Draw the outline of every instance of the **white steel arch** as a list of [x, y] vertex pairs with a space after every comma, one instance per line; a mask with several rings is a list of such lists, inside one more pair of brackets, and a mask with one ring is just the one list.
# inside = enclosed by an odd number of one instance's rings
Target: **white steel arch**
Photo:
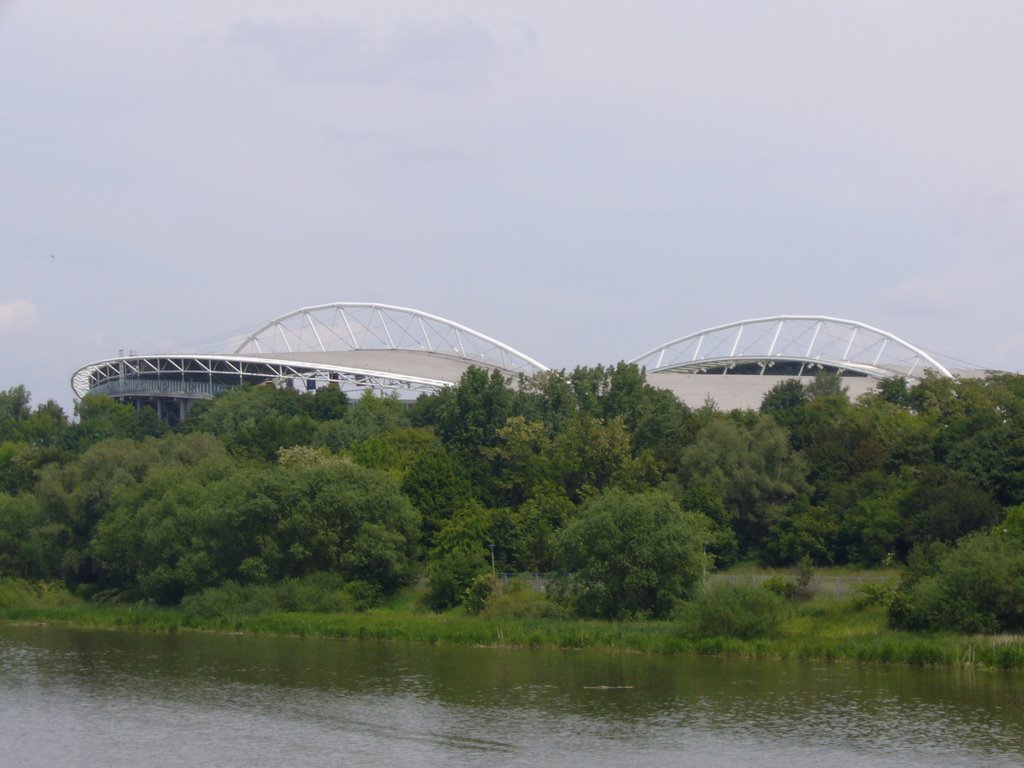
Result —
[[508, 373], [530, 375], [548, 370], [546, 366], [505, 344], [458, 323], [418, 310], [385, 304], [360, 302], [337, 302], [301, 308], [275, 318], [245, 338], [234, 351], [236, 355], [301, 357], [302, 353], [317, 354], [372, 350], [424, 352], [501, 370]]
[[799, 364], [799, 373], [814, 367], [828, 367], [878, 378], [901, 376], [917, 380], [929, 369], [950, 379], [953, 375], [930, 355], [892, 334], [859, 322], [823, 316], [781, 315], [740, 321], [707, 329], [668, 342], [636, 358], [632, 362], [645, 367], [648, 373], [666, 372], [701, 373], [716, 369], [726, 373], [741, 365], [750, 364], [764, 373], [782, 361]]

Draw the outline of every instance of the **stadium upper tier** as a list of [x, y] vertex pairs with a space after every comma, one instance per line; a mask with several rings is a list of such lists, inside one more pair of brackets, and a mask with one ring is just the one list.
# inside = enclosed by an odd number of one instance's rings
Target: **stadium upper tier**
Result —
[[[191, 401], [205, 399], [242, 384], [267, 382], [309, 390], [334, 385], [346, 390], [368, 389], [415, 394], [434, 391], [454, 384], [471, 365], [499, 371], [512, 378], [547, 371], [544, 365], [505, 344], [455, 322], [417, 310], [377, 303], [342, 302], [302, 308], [273, 319], [246, 337], [228, 354], [170, 354], [121, 356], [83, 366], [72, 376], [72, 387], [79, 398], [91, 392], [154, 407], [171, 421], [184, 416]], [[914, 382], [930, 371], [947, 378], [952, 373], [928, 354], [889, 333], [858, 322], [828, 317], [784, 315], [743, 321], [710, 328], [666, 343], [630, 361], [646, 368], [649, 383], [674, 391], [683, 401], [696, 408], [711, 398], [720, 408], [756, 408], [767, 391], [783, 377], [809, 381], [822, 369], [840, 374], [853, 397], [874, 387], [879, 380], [900, 375]]]

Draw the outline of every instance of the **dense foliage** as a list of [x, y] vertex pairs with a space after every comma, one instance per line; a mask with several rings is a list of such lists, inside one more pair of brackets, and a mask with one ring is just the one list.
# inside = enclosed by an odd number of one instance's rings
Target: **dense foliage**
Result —
[[1022, 627], [1024, 569], [1018, 557], [1024, 485], [1024, 377], [997, 374], [985, 379], [927, 379], [913, 386], [897, 379], [851, 403], [837, 377], [823, 374], [809, 386], [786, 380], [771, 390], [758, 411], [720, 412], [711, 403], [695, 411], [646, 383], [641, 370], [623, 363], [508, 381], [497, 373], [471, 368], [457, 386], [408, 404], [367, 394], [353, 401], [334, 388], [311, 394], [269, 387], [239, 389], [198, 405], [173, 432], [152, 414], [92, 394], [81, 401], [72, 420], [53, 401], [34, 407], [23, 386], [0, 392], [0, 576], [61, 580], [84, 596], [175, 604], [220, 588], [220, 595], [325, 577], [349, 591], [342, 603], [362, 605], [425, 577], [430, 605], [439, 611], [463, 603], [484, 606], [492, 572], [548, 572], [558, 610], [599, 617], [667, 616], [706, 569], [747, 560], [778, 567], [796, 564], [877, 566], [908, 562], [908, 578], [892, 602], [896, 626], [991, 631]]

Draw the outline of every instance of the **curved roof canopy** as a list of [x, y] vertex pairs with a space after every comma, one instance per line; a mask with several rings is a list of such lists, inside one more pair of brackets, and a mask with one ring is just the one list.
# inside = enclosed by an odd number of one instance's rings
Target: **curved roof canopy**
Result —
[[288, 359], [306, 358], [310, 353], [320, 358], [344, 359], [349, 352], [417, 352], [450, 358], [474, 365], [529, 375], [547, 370], [544, 365], [503, 343], [455, 322], [417, 310], [384, 304], [372, 303], [339, 302], [302, 308], [276, 318], [245, 338], [235, 351], [235, 355], [265, 356]]
[[376, 303], [335, 303], [303, 308], [275, 318], [244, 339], [231, 354], [192, 355], [188, 354], [132, 355], [96, 362], [79, 369], [72, 377], [72, 387], [79, 398], [92, 391], [117, 397], [207, 398], [243, 383], [292, 382], [313, 390], [328, 383], [348, 387], [421, 392], [434, 391], [456, 383], [469, 366], [497, 369], [509, 375], [538, 373], [547, 367], [502, 343], [462, 325], [416, 310]]
[[881, 379], [900, 376], [918, 380], [929, 369], [947, 378], [952, 374], [931, 356], [892, 334], [855, 321], [822, 316], [781, 315], [736, 322], [700, 331], [664, 344], [630, 361], [645, 367], [649, 373], [665, 372], [702, 373], [711, 370], [726, 372], [738, 368], [743, 371], [766, 373], [779, 362], [798, 363], [801, 374], [806, 368], [825, 367]]

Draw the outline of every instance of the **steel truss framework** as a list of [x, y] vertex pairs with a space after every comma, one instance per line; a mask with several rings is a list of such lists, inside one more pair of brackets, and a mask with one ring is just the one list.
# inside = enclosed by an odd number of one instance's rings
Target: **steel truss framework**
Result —
[[340, 302], [302, 308], [276, 318], [245, 338], [234, 354], [291, 356], [305, 352], [339, 352], [365, 350], [397, 350], [426, 352], [512, 373], [529, 375], [548, 370], [545, 366], [509, 346], [460, 324], [418, 310], [378, 303]]
[[136, 356], [116, 358], [92, 364], [77, 371], [72, 380], [73, 389], [79, 398], [90, 392], [121, 396], [211, 397], [219, 392], [248, 383], [272, 382], [282, 384], [302, 382], [308, 390], [336, 383], [343, 388], [369, 388], [381, 390], [403, 390], [415, 392], [433, 392], [453, 383], [436, 379], [332, 365], [306, 364], [296, 361], [236, 356], [214, 356]]
[[[343, 354], [324, 357], [324, 353], [379, 351], [416, 352], [495, 369], [511, 376], [542, 372], [548, 368], [512, 348], [460, 324], [416, 310], [376, 303], [336, 303], [303, 308], [272, 320], [243, 340], [232, 355], [128, 355], [86, 365], [72, 376], [72, 387], [79, 398], [90, 392], [125, 398], [168, 398], [203, 399], [246, 383], [270, 382], [313, 390], [333, 384], [347, 390], [358, 389], [412, 393], [433, 392], [456, 383], [452, 379], [417, 374], [415, 360], [400, 362], [411, 370], [385, 371], [347, 364]], [[305, 353], [318, 359], [302, 360]]]
[[783, 373], [783, 363], [797, 365], [797, 370], [785, 370], [789, 374], [808, 375], [817, 367], [881, 379], [902, 376], [916, 381], [929, 369], [944, 377], [953, 377], [948, 370], [928, 354], [889, 333], [858, 322], [823, 316], [781, 315], [736, 322], [704, 330], [666, 343], [636, 358], [632, 362], [645, 367], [648, 373], [673, 371], [687, 373]]

